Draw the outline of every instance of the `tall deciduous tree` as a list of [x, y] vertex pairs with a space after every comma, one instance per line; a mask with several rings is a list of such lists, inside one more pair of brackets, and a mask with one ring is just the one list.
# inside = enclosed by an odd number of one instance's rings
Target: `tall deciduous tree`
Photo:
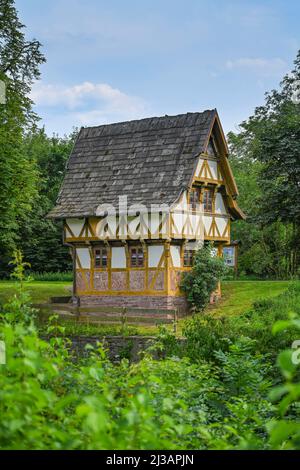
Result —
[[[287, 243], [281, 246], [283, 256], [286, 260], [286, 274], [294, 275], [299, 267], [300, 239], [300, 50], [295, 61], [295, 69], [283, 78], [279, 90], [273, 90], [266, 94], [265, 105], [256, 108], [254, 115], [240, 125], [241, 131], [238, 135], [230, 134], [229, 139], [232, 151], [239, 162], [253, 167], [257, 173], [258, 191], [251, 195], [252, 203], [248, 201], [250, 209], [250, 222], [255, 221], [258, 227], [267, 228], [272, 231], [274, 241], [281, 234], [286, 237]], [[284, 224], [285, 230], [281, 230], [280, 223]]]
[[24, 146], [27, 155], [31, 158], [37, 161], [40, 176], [38, 187], [38, 193], [33, 203], [33, 209], [30, 217], [24, 223], [20, 229], [21, 238], [20, 245], [25, 257], [30, 263], [33, 270], [37, 272], [72, 270], [72, 265], [71, 258], [66, 247], [62, 243], [62, 224], [46, 218], [47, 214], [53, 206], [57, 197], [63, 176], [66, 163], [72, 148], [77, 131], [75, 130], [71, 135], [61, 138], [57, 136], [48, 137], [43, 128], [30, 133], [25, 137]]
[[23, 134], [36, 123], [37, 117], [32, 109], [32, 102], [29, 98], [29, 94], [33, 81], [39, 78], [39, 67], [45, 60], [41, 50], [41, 44], [36, 40], [27, 40], [25, 36], [25, 27], [19, 20], [13, 0], [0, 0], [0, 80], [5, 86], [5, 102], [0, 105], [0, 239], [0, 256], [3, 260], [14, 246], [18, 238], [18, 232], [24, 218], [30, 209], [37, 190], [36, 183], [38, 176], [38, 171], [35, 160], [25, 153], [23, 147]]

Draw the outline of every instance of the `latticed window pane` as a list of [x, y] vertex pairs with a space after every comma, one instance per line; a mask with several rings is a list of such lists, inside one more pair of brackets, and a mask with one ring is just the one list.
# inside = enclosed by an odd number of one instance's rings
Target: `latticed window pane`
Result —
[[144, 265], [144, 256], [143, 249], [141, 248], [136, 248], [132, 247], [130, 250], [130, 257], [131, 267], [143, 267]]
[[144, 254], [142, 249], [138, 249], [137, 258], [137, 262], [139, 263], [137, 263], [139, 267], [143, 267], [144, 263]]
[[102, 251], [102, 267], [107, 267], [107, 251], [108, 250], [104, 249]]
[[98, 248], [100, 249], [95, 249], [94, 253], [95, 263], [95, 268], [103, 268], [107, 267], [107, 262], [108, 256], [107, 249], [105, 248]]
[[207, 188], [204, 192], [203, 197], [203, 208], [204, 212], [212, 212], [213, 206], [213, 194], [212, 190], [208, 189]]
[[101, 250], [95, 250], [95, 266], [96, 268], [101, 267]]
[[137, 265], [137, 253], [135, 248], [131, 248], [131, 267], [136, 267]]
[[193, 260], [194, 250], [188, 249], [187, 248], [184, 252], [184, 258], [183, 263], [185, 267], [188, 267], [193, 265]]

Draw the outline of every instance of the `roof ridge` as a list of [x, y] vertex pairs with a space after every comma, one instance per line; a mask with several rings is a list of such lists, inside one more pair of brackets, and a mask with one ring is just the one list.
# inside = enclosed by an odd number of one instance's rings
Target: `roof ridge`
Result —
[[[196, 112], [191, 112], [183, 113], [175, 115], [170, 115], [166, 114], [161, 116], [151, 116], [138, 119], [134, 119], [125, 121], [113, 122], [111, 123], [101, 124], [93, 126], [81, 126], [80, 130], [82, 129], [86, 130], [90, 129], [94, 129], [102, 127], [118, 126], [118, 125], [135, 123], [144, 121], [149, 120], [158, 120], [166, 118], [170, 118], [172, 119], [179, 118], [184, 116], [193, 115], [202, 115], [206, 113], [214, 113], [217, 111], [216, 108], [212, 108], [214, 109], [207, 109], [202, 111]], [[177, 127], [184, 127], [184, 125], [180, 126]]]

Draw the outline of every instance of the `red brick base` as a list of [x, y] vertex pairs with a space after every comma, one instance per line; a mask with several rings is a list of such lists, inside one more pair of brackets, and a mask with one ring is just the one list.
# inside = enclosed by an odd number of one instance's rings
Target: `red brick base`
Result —
[[117, 296], [87, 295], [85, 296], [80, 296], [80, 305], [97, 305], [119, 307], [137, 307], [146, 308], [169, 309], [177, 308], [179, 315], [183, 316], [187, 313], [188, 309], [187, 303], [185, 297], [179, 296], [144, 296], [140, 295], [128, 296], [123, 295]]

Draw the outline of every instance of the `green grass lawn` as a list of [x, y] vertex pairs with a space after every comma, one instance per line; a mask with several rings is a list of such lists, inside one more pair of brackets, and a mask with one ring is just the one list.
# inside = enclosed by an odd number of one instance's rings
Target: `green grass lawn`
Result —
[[[33, 281], [25, 284], [25, 288], [30, 294], [33, 303], [46, 303], [50, 297], [55, 296], [66, 296], [71, 295], [72, 291], [72, 282], [56, 281], [47, 282], [45, 281]], [[14, 294], [15, 290], [15, 283], [7, 281], [0, 281], [0, 302], [2, 303], [6, 301]]]
[[[222, 284], [222, 298], [217, 304], [207, 307], [206, 311], [217, 316], [238, 315], [250, 308], [253, 302], [259, 299], [267, 299], [278, 295], [288, 288], [292, 281], [224, 281]], [[70, 282], [38, 281], [32, 281], [26, 285], [26, 290], [30, 293], [33, 303], [47, 303], [49, 297], [70, 295], [72, 285]], [[5, 302], [12, 296], [15, 290], [15, 283], [6, 281], [0, 281], [0, 302]], [[140, 326], [133, 326], [138, 334], [155, 334], [157, 331], [157, 327], [153, 325], [146, 325]], [[107, 325], [98, 325], [99, 331], [107, 329]], [[179, 323], [178, 333], [180, 334], [182, 325], [184, 318]]]
[[236, 315], [240, 314], [250, 308], [253, 302], [259, 299], [266, 299], [274, 297], [278, 295], [288, 288], [288, 287], [292, 282], [296, 282], [300, 283], [300, 281], [224, 281], [222, 284], [222, 297], [218, 303], [207, 308], [207, 310], [217, 316]]

